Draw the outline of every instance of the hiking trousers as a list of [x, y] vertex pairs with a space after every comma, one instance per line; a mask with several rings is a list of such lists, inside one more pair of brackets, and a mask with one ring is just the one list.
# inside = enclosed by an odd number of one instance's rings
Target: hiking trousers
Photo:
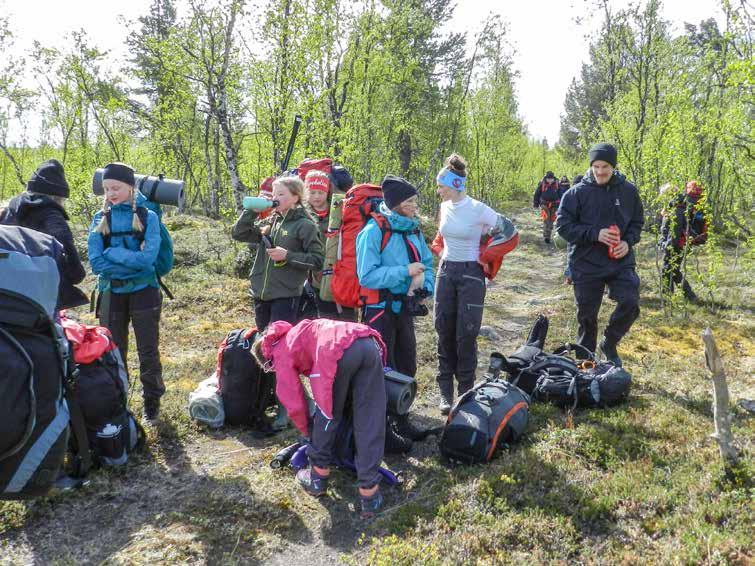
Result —
[[300, 296], [267, 300], [254, 299], [254, 311], [256, 328], [261, 332], [272, 322], [283, 320], [292, 324], [296, 324], [299, 311]]
[[670, 243], [665, 248], [663, 263], [662, 277], [663, 289], [665, 293], [672, 294], [674, 290], [674, 286], [681, 284], [683, 292], [685, 297], [689, 298], [696, 297], [685, 275], [682, 271], [682, 264], [685, 250]]
[[449, 398], [453, 398], [453, 381], [455, 376], [458, 383], [458, 392], [460, 396], [474, 385], [477, 362], [477, 340], [482, 320], [486, 288], [483, 267], [477, 262], [453, 262], [444, 260], [440, 264], [437, 275], [434, 298], [434, 322], [438, 337], [438, 369], [437, 380], [441, 393]]
[[607, 278], [583, 281], [574, 281], [573, 284], [577, 308], [578, 334], [578, 343], [593, 352], [596, 350], [598, 329], [598, 316], [606, 285], [609, 290], [609, 297], [617, 303], [615, 308], [604, 331], [604, 335], [608, 344], [615, 346], [629, 330], [639, 315], [639, 288], [640, 280], [634, 268], [629, 268], [621, 271]]
[[558, 209], [557, 203], [543, 203], [541, 206], [541, 217], [543, 220], [543, 236], [544, 240], [549, 241], [551, 240], [552, 233], [556, 217], [557, 207]]
[[342, 419], [350, 397], [356, 453], [354, 459], [359, 486], [363, 488], [370, 488], [380, 481], [379, 469], [384, 453], [386, 413], [386, 399], [382, 358], [376, 343], [372, 338], [358, 338], [346, 349], [338, 362], [333, 387], [333, 420], [328, 420], [318, 408], [315, 413], [311, 430], [311, 443], [306, 450], [311, 464], [321, 468], [329, 468], [334, 460], [334, 450], [342, 447], [335, 447], [338, 428]]
[[114, 342], [118, 346], [125, 366], [127, 364], [129, 329], [129, 322], [133, 327], [138, 356], [141, 380], [144, 400], [158, 400], [166, 392], [162, 376], [162, 368], [159, 350], [159, 328], [161, 312], [162, 296], [159, 289], [151, 286], [132, 293], [111, 293], [109, 309], [107, 313], [100, 313], [100, 325], [110, 329]]
[[368, 325], [379, 332], [387, 348], [387, 360], [388, 366], [404, 374], [412, 377], [416, 376], [416, 340], [413, 317], [407, 314], [405, 307], [398, 313], [394, 313], [390, 305], [383, 307], [366, 306], [363, 310], [362, 323]]

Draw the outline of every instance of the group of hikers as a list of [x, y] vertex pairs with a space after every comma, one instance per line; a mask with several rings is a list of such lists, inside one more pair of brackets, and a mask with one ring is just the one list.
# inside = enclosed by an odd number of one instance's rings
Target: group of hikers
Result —
[[[304, 178], [285, 174], [264, 183], [260, 194], [271, 202], [266, 210], [245, 209], [232, 227], [232, 238], [250, 245], [254, 258], [249, 279], [257, 334], [251, 351], [262, 369], [276, 372], [277, 426], [281, 429], [289, 419], [309, 442], [309, 468], [298, 471], [297, 479], [309, 495], [321, 496], [326, 491], [338, 423], [348, 410], [352, 416], [361, 507], [365, 515], [377, 512], [382, 504], [378, 469], [384, 454], [387, 425], [410, 439], [420, 433], [406, 417], [386, 418], [385, 366], [414, 377], [418, 368], [414, 317], [429, 313], [423, 302], [433, 296], [432, 312], [437, 338], [439, 413], [447, 416], [456, 398], [472, 388], [476, 379], [477, 345], [487, 288], [486, 273], [480, 259], [480, 240], [494, 231], [500, 217], [494, 209], [468, 195], [469, 165], [460, 155], [451, 154], [436, 176], [437, 194], [441, 201], [437, 234], [432, 251], [419, 227], [419, 190], [406, 179], [389, 174], [382, 179], [382, 201], [355, 238], [356, 274], [360, 287], [361, 307], [347, 308], [320, 296], [333, 179], [319, 170], [309, 171]], [[634, 248], [639, 242], [644, 221], [643, 206], [636, 188], [617, 168], [617, 150], [605, 142], [590, 149], [588, 173], [572, 185], [548, 172], [535, 193], [534, 204], [546, 210], [544, 238], [549, 241], [553, 225], [569, 246], [568, 264], [576, 301], [579, 344], [620, 367], [617, 346], [639, 315], [639, 285]], [[162, 296], [156, 263], [160, 246], [160, 209], [137, 190], [132, 167], [112, 162], [103, 169], [103, 206], [94, 216], [88, 234], [88, 260], [98, 279], [97, 315], [126, 359], [129, 323], [133, 326], [144, 398], [143, 419], [153, 424], [159, 417], [160, 399], [165, 392], [159, 350]], [[86, 305], [87, 299], [75, 286], [86, 274], [76, 250], [62, 202], [70, 194], [61, 163], [49, 159], [30, 178], [26, 192], [13, 199], [0, 216], [0, 223], [23, 225], [52, 235], [65, 247], [57, 309]], [[669, 284], [680, 283], [678, 256], [685, 243], [678, 240], [690, 231], [675, 225], [667, 265]], [[616, 306], [598, 344], [598, 314], [606, 286]], [[315, 407], [313, 413], [300, 377], [307, 377]], [[440, 257], [434, 269], [433, 252]]]

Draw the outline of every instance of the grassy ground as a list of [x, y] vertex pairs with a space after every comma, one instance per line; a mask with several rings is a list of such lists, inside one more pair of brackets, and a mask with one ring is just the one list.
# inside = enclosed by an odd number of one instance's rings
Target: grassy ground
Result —
[[[212, 372], [216, 347], [227, 331], [253, 321], [245, 281], [232, 275], [237, 248], [222, 225], [189, 217], [174, 217], [169, 223], [177, 244], [177, 267], [167, 280], [178, 298], [164, 303], [162, 351], [167, 388], [161, 425], [149, 432], [149, 447], [120, 471], [97, 471], [83, 490], [26, 503], [0, 503], [0, 563], [193, 563], [357, 564], [590, 563], [752, 563], [753, 508], [751, 487], [753, 420], [744, 410], [735, 406], [733, 430], [745, 452], [746, 467], [735, 482], [725, 480], [712, 433], [711, 386], [704, 367], [700, 330], [710, 324], [724, 356], [733, 401], [755, 397], [752, 378], [755, 362], [752, 272], [743, 271], [741, 261], [722, 277], [717, 299], [734, 303], [733, 309], [662, 309], [654, 292], [655, 264], [649, 243], [642, 248], [642, 316], [620, 349], [635, 382], [628, 404], [608, 410], [579, 410], [575, 414], [534, 403], [526, 440], [488, 465], [448, 469], [439, 459], [436, 439], [416, 444], [407, 458], [389, 458], [386, 463], [405, 474], [402, 488], [387, 491], [386, 511], [371, 523], [360, 522], [355, 511], [355, 479], [339, 472], [327, 498], [317, 501], [301, 493], [288, 470], [273, 471], [266, 464], [279, 448], [296, 437], [292, 430], [274, 439], [256, 440], [246, 430], [230, 428], [211, 433], [189, 422], [186, 411], [188, 393]], [[533, 212], [519, 212], [523, 244], [509, 257], [488, 296], [484, 323], [496, 331], [500, 339], [479, 338], [481, 372], [492, 349], [508, 353], [521, 343], [537, 313], [551, 316], [550, 347], [574, 337], [576, 328], [571, 288], [562, 284], [563, 253], [540, 242]], [[438, 425], [434, 333], [430, 318], [418, 321], [419, 395], [415, 408], [418, 422]], [[140, 387], [137, 379], [130, 405], [140, 413]], [[128, 364], [136, 369], [135, 347]]]

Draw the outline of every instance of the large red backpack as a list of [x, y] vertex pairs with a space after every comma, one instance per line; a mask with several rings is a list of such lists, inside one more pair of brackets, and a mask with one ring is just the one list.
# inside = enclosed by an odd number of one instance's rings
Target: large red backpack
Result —
[[342, 203], [342, 220], [339, 232], [339, 254], [333, 268], [333, 276], [331, 287], [334, 302], [344, 307], [356, 308], [362, 305], [379, 302], [379, 291], [365, 288], [360, 286], [357, 274], [356, 249], [356, 238], [366, 223], [373, 217], [383, 233], [380, 250], [384, 249], [391, 234], [388, 220], [382, 215], [377, 213], [378, 207], [383, 201], [383, 193], [380, 186], [369, 184], [361, 184], [349, 189]]

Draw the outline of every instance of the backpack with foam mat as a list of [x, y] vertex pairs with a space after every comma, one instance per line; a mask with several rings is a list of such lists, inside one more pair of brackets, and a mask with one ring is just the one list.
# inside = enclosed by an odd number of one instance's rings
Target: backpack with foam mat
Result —
[[257, 332], [255, 328], [233, 330], [226, 337], [218, 349], [217, 366], [216, 370], [219, 383], [219, 388], [224, 408], [226, 425], [243, 425], [261, 428], [265, 428], [270, 425], [264, 411], [275, 402], [275, 373], [265, 372], [259, 367], [252, 354], [251, 347]]
[[[55, 308], [58, 295], [59, 275], [58, 266], [62, 256], [62, 247], [54, 238], [36, 231], [14, 226], [0, 226], [0, 499], [21, 499], [45, 495], [60, 475], [65, 457], [71, 423], [78, 439], [86, 443], [81, 416], [72, 394], [73, 364], [69, 361], [68, 345], [61, 327], [55, 321]], [[80, 469], [85, 473], [89, 466], [89, 456], [86, 452], [81, 455]]]
[[459, 398], [450, 412], [440, 439], [440, 452], [450, 462], [469, 463], [489, 462], [497, 451], [505, 445], [516, 442], [525, 432], [528, 421], [529, 396], [514, 385], [497, 379], [492, 379], [478, 384]]
[[533, 393], [533, 397], [539, 400], [550, 402], [558, 406], [575, 408], [580, 407], [609, 407], [623, 402], [628, 396], [631, 385], [631, 375], [622, 368], [606, 362], [573, 374], [545, 374], [540, 377]]

